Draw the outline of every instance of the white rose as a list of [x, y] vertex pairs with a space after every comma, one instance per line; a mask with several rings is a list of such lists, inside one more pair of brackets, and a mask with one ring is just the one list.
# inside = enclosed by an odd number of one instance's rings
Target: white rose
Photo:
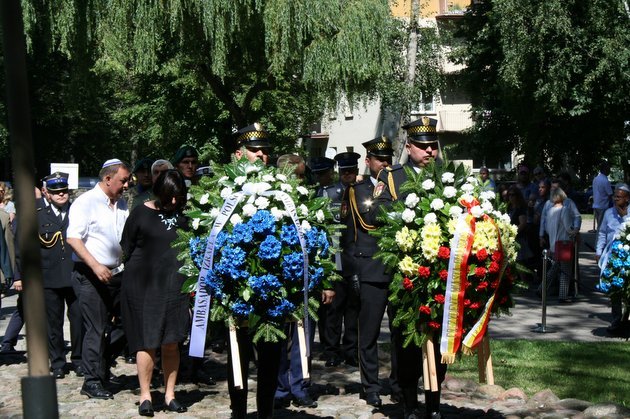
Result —
[[246, 216], [248, 217], [252, 217], [257, 211], [258, 210], [256, 206], [253, 205], [248, 203], [249, 204], [244, 205], [242, 209], [242, 213]]
[[458, 217], [459, 216], [463, 213], [463, 208], [462, 208], [458, 206], [451, 206], [449, 210], [449, 215], [454, 218]]
[[436, 211], [441, 209], [444, 207], [444, 203], [442, 199], [436, 198], [431, 202], [430, 206], [433, 210], [437, 210]]
[[215, 219], [220, 213], [220, 209], [218, 208], [212, 208], [209, 215], [210, 215], [211, 218]]
[[276, 207], [274, 207], [270, 209], [271, 214], [274, 218], [277, 221], [281, 220], [284, 216], [285, 212], [281, 210]]
[[461, 189], [466, 193], [470, 193], [474, 190], [474, 186], [472, 184], [468, 183], [467, 183], [463, 185], [462, 184]]
[[403, 218], [401, 219], [407, 223], [412, 223], [415, 218], [415, 211], [411, 210], [413, 209], [406, 208], [402, 213], [401, 217]]
[[262, 180], [268, 182], [273, 182], [275, 181], [275, 177], [274, 176], [269, 174], [265, 174], [264, 176], [263, 174]]
[[243, 185], [247, 180], [247, 176], [239, 176], [234, 179], [234, 183], [237, 185]]
[[412, 193], [408, 195], [405, 200], [405, 206], [409, 208], [413, 208], [416, 207], [416, 206], [420, 200], [418, 196], [414, 193]]
[[226, 199], [233, 193], [232, 188], [228, 187], [222, 189], [220, 195], [222, 199]]
[[430, 179], [425, 179], [427, 180], [423, 181], [421, 185], [424, 190], [431, 190], [435, 187], [435, 183], [434, 181]]
[[309, 231], [311, 229], [311, 225], [305, 220], [303, 220], [301, 224], [301, 227], [304, 232]]
[[280, 188], [282, 191], [290, 193], [291, 191], [292, 193], [293, 188], [290, 184], [286, 183], [281, 183]]
[[276, 174], [276, 178], [278, 181], [285, 182], [287, 181], [287, 177], [283, 174], [280, 173]]
[[321, 223], [322, 222], [325, 220], [325, 216], [324, 212], [320, 209], [319, 211], [318, 209], [315, 215], [316, 220]]
[[194, 218], [192, 224], [192, 228], [195, 230], [197, 230], [200, 224], [200, 218]]
[[480, 193], [480, 198], [483, 200], [491, 200], [495, 199], [496, 195], [494, 191], [493, 191], [487, 190], [489, 191], [484, 191]]
[[630, 234], [629, 234], [627, 235], [626, 236], [626, 240], [630, 241]]
[[484, 213], [491, 213], [493, 210], [493, 206], [491, 202], [489, 201], [483, 201], [481, 205], [481, 209], [482, 208]]
[[303, 186], [298, 186], [296, 189], [299, 194], [307, 196], [309, 192], [307, 188]]
[[471, 195], [467, 193], [465, 194], [464, 194], [459, 198], [463, 201], [467, 203], [471, 203], [474, 199], [475, 198]]
[[444, 197], [448, 198], [452, 198], [456, 196], [457, 192], [457, 190], [455, 187], [451, 186], [446, 186], [444, 189], [443, 193]]
[[297, 209], [299, 214], [303, 216], [307, 216], [309, 211], [308, 210], [307, 206], [303, 204], [301, 204]]
[[450, 172], [444, 172], [441, 177], [442, 182], [445, 183], [453, 183], [454, 181], [454, 174]]
[[424, 223], [427, 224], [432, 224], [437, 223], [437, 216], [436, 214], [431, 212], [431, 213], [426, 214], [424, 218]]
[[232, 225], [236, 225], [237, 224], [242, 223], [242, 219], [240, 215], [238, 214], [233, 214], [230, 218], [229, 220]]
[[204, 193], [200, 198], [199, 202], [202, 206], [203, 205], [207, 204], [209, 197], [209, 193]]
[[269, 199], [266, 198], [261, 196], [256, 199], [254, 204], [260, 209], [266, 209], [269, 205]]
[[484, 213], [483, 209], [478, 205], [474, 205], [470, 210], [472, 216], [476, 218], [477, 218], [481, 217]]

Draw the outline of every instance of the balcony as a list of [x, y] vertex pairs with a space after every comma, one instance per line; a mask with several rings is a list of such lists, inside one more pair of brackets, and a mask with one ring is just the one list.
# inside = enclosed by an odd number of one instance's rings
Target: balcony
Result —
[[463, 110], [442, 110], [438, 111], [438, 121], [437, 130], [440, 132], [460, 132], [465, 130], [471, 128], [473, 124], [470, 111], [462, 109]]

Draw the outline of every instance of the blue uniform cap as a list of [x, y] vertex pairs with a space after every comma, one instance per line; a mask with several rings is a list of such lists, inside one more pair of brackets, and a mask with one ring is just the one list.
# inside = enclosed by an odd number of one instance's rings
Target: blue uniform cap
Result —
[[69, 174], [61, 172], [55, 172], [43, 178], [46, 185], [46, 189], [49, 191], [60, 191], [68, 189], [68, 182]]

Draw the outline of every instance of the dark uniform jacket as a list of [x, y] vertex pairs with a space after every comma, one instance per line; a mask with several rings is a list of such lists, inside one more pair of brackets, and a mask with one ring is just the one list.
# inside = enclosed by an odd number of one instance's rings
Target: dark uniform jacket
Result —
[[65, 216], [62, 222], [53, 211], [50, 205], [42, 207], [38, 207], [38, 230], [40, 242], [43, 282], [44, 288], [55, 288], [72, 287], [71, 276], [73, 268], [72, 254], [72, 250], [66, 241], [66, 232], [68, 225], [69, 204], [65, 206]]
[[316, 197], [327, 197], [331, 199], [330, 207], [336, 222], [340, 222], [339, 216], [341, 204], [343, 197], [345, 188], [339, 181], [338, 183], [322, 187], [319, 187], [316, 193]]
[[345, 193], [341, 211], [341, 221], [346, 227], [342, 232], [341, 244], [343, 273], [344, 277], [355, 274], [359, 276], [360, 282], [391, 282], [391, 277], [385, 271], [384, 266], [380, 260], [373, 257], [378, 250], [377, 239], [368, 233], [376, 227], [367, 221], [372, 213], [377, 213], [378, 208], [373, 198], [374, 186], [370, 178], [349, 186]]

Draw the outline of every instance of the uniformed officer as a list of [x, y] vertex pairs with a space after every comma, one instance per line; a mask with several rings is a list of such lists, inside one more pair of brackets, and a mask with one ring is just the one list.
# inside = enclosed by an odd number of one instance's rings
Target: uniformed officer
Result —
[[198, 184], [199, 180], [199, 177], [196, 172], [199, 166], [199, 162], [198, 158], [199, 154], [196, 148], [191, 145], [183, 145], [178, 149], [171, 162], [174, 167], [184, 175], [187, 187]]
[[[427, 117], [423, 117], [404, 126], [407, 132], [406, 150], [408, 154], [408, 160], [405, 165], [396, 165], [390, 168], [386, 168], [379, 173], [373, 196], [377, 205], [388, 205], [393, 201], [399, 200], [404, 201], [409, 192], [401, 192], [400, 187], [408, 178], [403, 166], [406, 166], [419, 173], [429, 163], [438, 159], [439, 149], [439, 143], [436, 130], [437, 120]], [[405, 348], [401, 347], [403, 342], [401, 331], [397, 329], [392, 335], [397, 357], [397, 377], [403, 397], [405, 419], [415, 419], [421, 416], [418, 410], [417, 392], [419, 379], [422, 375], [422, 349], [411, 343]], [[425, 391], [425, 397], [427, 417], [434, 418], [439, 418], [440, 391], [435, 392]], [[439, 387], [443, 381], [446, 373], [446, 364], [442, 364], [438, 340], [433, 343], [434, 347]], [[370, 214], [371, 225], [377, 223], [375, 214]]]
[[66, 242], [66, 232], [68, 225], [69, 197], [68, 192], [68, 173], [55, 172], [44, 178], [49, 205], [38, 208], [38, 225], [41, 255], [45, 302], [48, 325], [48, 338], [49, 354], [53, 375], [57, 378], [64, 378], [66, 371], [65, 347], [63, 334], [64, 314], [64, 303], [67, 307], [71, 338], [71, 360], [77, 375], [82, 375], [81, 358], [82, 332], [82, 319], [78, 300], [72, 285], [72, 272], [73, 268], [72, 249]]
[[[380, 326], [387, 306], [389, 286], [391, 277], [380, 260], [373, 257], [378, 250], [377, 239], [368, 233], [376, 228], [368, 221], [370, 213], [377, 213], [378, 207], [374, 204], [373, 193], [377, 174], [392, 163], [393, 150], [391, 141], [387, 137], [383, 136], [363, 143], [366, 150], [365, 162], [370, 172], [370, 177], [349, 187], [345, 194], [341, 212], [342, 221], [347, 227], [342, 233], [341, 246], [343, 250], [342, 261], [344, 275], [351, 274], [358, 278], [360, 285], [360, 309], [358, 318], [359, 342], [359, 354], [362, 388], [365, 399], [368, 404], [377, 407], [382, 404], [380, 397], [381, 389], [378, 376], [379, 364], [377, 343], [380, 333]], [[394, 374], [389, 377], [394, 401], [400, 393]], [[395, 351], [392, 351], [392, 373], [395, 373]]]
[[151, 170], [152, 164], [154, 163], [153, 159], [147, 158], [146, 157], [137, 161], [133, 169], [133, 174], [135, 179], [136, 185], [134, 188], [128, 191], [129, 196], [128, 203], [130, 210], [141, 204], [153, 199], [152, 190], [153, 180]]

